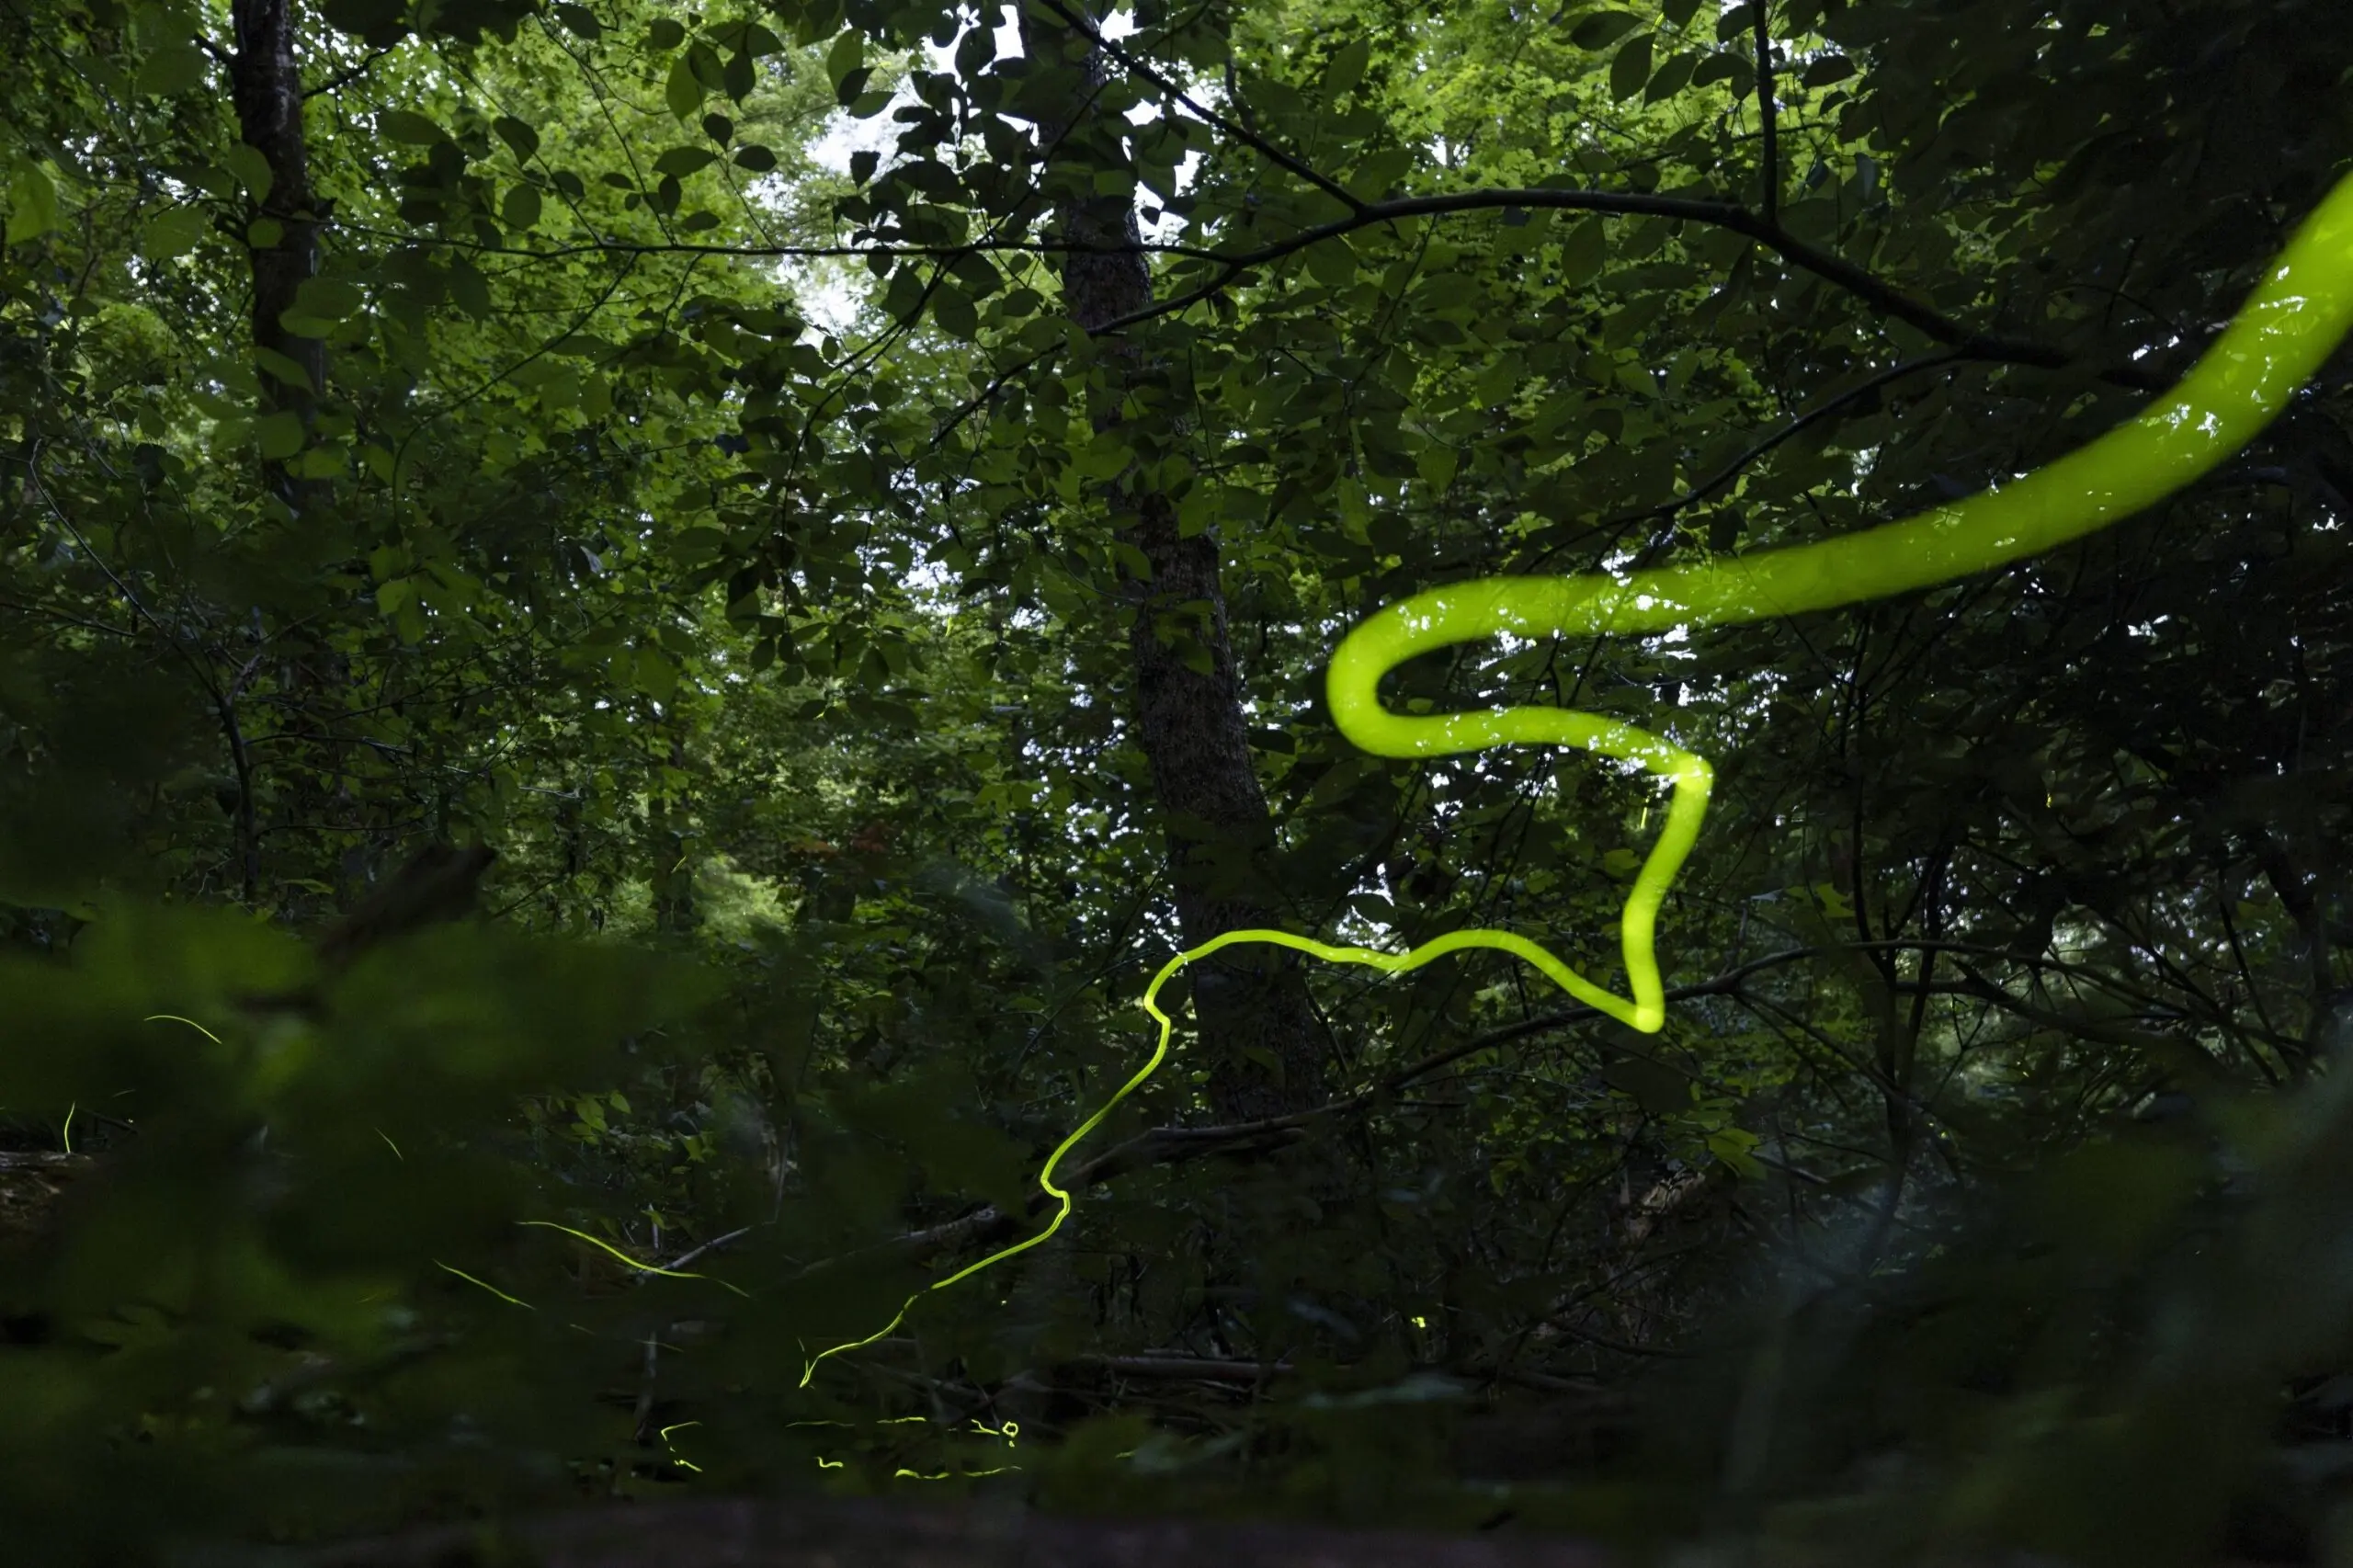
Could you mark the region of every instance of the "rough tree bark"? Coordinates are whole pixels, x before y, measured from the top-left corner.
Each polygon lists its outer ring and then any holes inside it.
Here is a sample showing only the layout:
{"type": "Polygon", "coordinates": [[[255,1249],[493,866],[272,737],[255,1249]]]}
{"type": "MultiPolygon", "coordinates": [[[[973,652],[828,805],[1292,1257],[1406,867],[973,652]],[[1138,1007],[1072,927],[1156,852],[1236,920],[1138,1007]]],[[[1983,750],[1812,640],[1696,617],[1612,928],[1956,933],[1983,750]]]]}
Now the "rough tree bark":
{"type": "MultiPolygon", "coordinates": [[[[294,412],[308,427],[325,381],[324,341],[290,333],[281,323],[302,281],[316,271],[318,254],[316,214],[309,177],[301,83],[294,52],[296,20],[292,0],[233,0],[231,16],[234,51],[230,60],[232,95],[242,141],[260,153],[270,173],[269,187],[257,207],[259,222],[277,226],[274,239],[266,229],[251,250],[253,277],[252,333],[256,347],[283,355],[302,369],[310,385],[301,389],[266,373],[262,378],[264,405],[268,412],[294,412]]],[[[284,461],[272,461],[265,469],[272,491],[298,518],[317,503],[322,486],[298,478],[284,461]]]]}
{"type": "MultiPolygon", "coordinates": [[[[294,0],[232,0],[228,69],[241,141],[260,153],[270,178],[256,205],[256,232],[248,232],[253,281],[251,333],[256,350],[290,361],[306,384],[296,385],[266,366],[259,379],[263,413],[295,415],[308,438],[327,385],[324,340],[289,330],[282,318],[320,264],[318,223],[324,211],[311,186],[303,111],[304,95],[295,51],[300,16],[294,0]]],[[[349,676],[346,659],[306,629],[278,632],[279,683],[290,715],[338,710],[349,676]]],[[[329,536],[331,488],[324,481],[302,477],[291,460],[264,460],[264,486],[314,550],[329,536]]],[[[291,814],[296,822],[319,823],[354,814],[348,778],[338,776],[331,794],[312,786],[296,790],[291,814]]],[[[374,858],[364,844],[347,850],[333,867],[339,904],[347,903],[369,881],[374,858]]],[[[257,847],[244,846],[248,898],[258,875],[257,847]]],[[[318,915],[298,893],[282,913],[300,921],[318,915]]],[[[301,727],[324,732],[335,726],[305,720],[301,727]]]]}
{"type": "MultiPolygon", "coordinates": [[[[1262,887],[1274,834],[1270,811],[1252,761],[1221,579],[1220,542],[1213,529],[1185,535],[1172,497],[1130,476],[1113,497],[1120,523],[1150,566],[1150,580],[1131,585],[1131,653],[1137,692],[1137,731],[1167,824],[1167,851],[1182,940],[1190,948],[1234,928],[1287,925],[1259,896],[1236,887],[1230,867],[1254,865],[1262,887]]],[[[1189,970],[1201,1050],[1211,1064],[1210,1099],[1222,1121],[1245,1120],[1303,1109],[1323,1100],[1331,1042],[1313,1007],[1295,955],[1267,948],[1241,948],[1189,970]]],[[[1060,242],[1097,248],[1065,252],[1060,264],[1065,309],[1088,333],[1151,303],[1153,290],[1131,198],[1064,188],[1053,209],[1053,233],[1060,242]]],[[[1085,62],[1059,103],[1033,99],[1041,148],[1074,142],[1089,132],[1087,97],[1106,78],[1107,58],[1079,31],[1029,6],[1021,7],[1022,49],[1033,73],[1063,60],[1085,62]]],[[[1122,404],[1154,383],[1156,373],[1135,345],[1114,339],[1106,345],[1113,382],[1091,417],[1097,431],[1123,422],[1122,404]]]]}

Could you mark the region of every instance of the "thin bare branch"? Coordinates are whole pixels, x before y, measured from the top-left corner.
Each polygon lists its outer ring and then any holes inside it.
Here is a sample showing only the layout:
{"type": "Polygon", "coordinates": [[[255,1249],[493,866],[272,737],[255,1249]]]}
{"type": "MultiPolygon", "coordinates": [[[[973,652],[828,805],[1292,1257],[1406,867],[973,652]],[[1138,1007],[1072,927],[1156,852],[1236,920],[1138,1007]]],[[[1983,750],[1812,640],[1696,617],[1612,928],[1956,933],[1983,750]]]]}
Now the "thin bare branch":
{"type": "MultiPolygon", "coordinates": [[[[762,246],[600,242],[518,252],[452,240],[444,243],[545,261],[594,250],[625,255],[669,254],[776,257],[846,256],[876,254],[953,257],[987,251],[1035,254],[1142,249],[1211,264],[1218,269],[1209,280],[1097,327],[1095,335],[1105,335],[1184,311],[1226,290],[1245,274],[1313,246],[1377,224],[1481,210],[1574,210],[1624,217],[1643,216],[1703,224],[1743,234],[1797,269],[1813,275],[1972,359],[2056,369],[2073,363],[2073,357],[2054,345],[1976,332],[1845,258],[1799,239],[1747,207],[1698,199],[1586,189],[1538,187],[1485,189],[1411,197],[1364,204],[1346,215],[1245,251],[1225,252],[1177,244],[1090,244],[1066,241],[997,241],[953,245],[889,243],[863,245],[762,246]]],[[[2102,369],[2100,379],[2138,390],[2154,390],[2162,384],[2154,375],[2131,365],[2102,369]]]]}

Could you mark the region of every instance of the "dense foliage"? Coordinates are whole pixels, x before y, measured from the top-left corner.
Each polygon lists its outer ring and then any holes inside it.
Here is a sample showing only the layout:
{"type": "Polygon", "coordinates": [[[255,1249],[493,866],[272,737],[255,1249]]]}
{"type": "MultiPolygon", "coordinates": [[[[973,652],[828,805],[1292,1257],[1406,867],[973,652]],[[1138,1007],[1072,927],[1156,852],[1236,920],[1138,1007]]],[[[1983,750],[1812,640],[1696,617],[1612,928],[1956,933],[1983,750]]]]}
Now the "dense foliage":
{"type": "Polygon", "coordinates": [[[1320,708],[1323,659],[1366,610],[1454,578],[1700,559],[1847,532],[2029,471],[2116,424],[2186,369],[2353,153],[2353,12],[2327,0],[1140,1],[1098,18],[1063,0],[984,16],[937,0],[788,0],[699,12],[643,0],[9,0],[0,10],[0,1149],[79,1151],[55,1212],[0,1238],[0,1520],[43,1562],[135,1560],[168,1538],[295,1540],[582,1497],[812,1489],[1017,1493],[1050,1508],[1174,1508],[1736,1543],[1827,1564],[2013,1545],[2093,1565],[2353,1551],[2337,1501],[2353,1386],[2347,844],[2353,382],[2336,363],[2245,454],[2165,506],[2060,553],[1904,599],[1729,631],[1461,650],[1390,683],[1401,707],[1551,701],[1665,729],[1719,767],[1709,828],[1662,924],[1670,1022],[1637,1036],[1487,953],[1392,981],[1311,965],[1202,971],[1199,1028],[1063,1168],[1078,1203],[1052,1242],[920,1300],[890,1335],[803,1371],[918,1291],[1046,1222],[1039,1165],[1151,1051],[1142,988],[1173,952],[1239,923],[1397,948],[1467,924],[1529,932],[1604,979],[1655,795],[1586,757],[1499,753],[1416,766],[1357,754],[1320,708]],[[477,919],[308,942],[438,840],[495,848],[477,919]]]}

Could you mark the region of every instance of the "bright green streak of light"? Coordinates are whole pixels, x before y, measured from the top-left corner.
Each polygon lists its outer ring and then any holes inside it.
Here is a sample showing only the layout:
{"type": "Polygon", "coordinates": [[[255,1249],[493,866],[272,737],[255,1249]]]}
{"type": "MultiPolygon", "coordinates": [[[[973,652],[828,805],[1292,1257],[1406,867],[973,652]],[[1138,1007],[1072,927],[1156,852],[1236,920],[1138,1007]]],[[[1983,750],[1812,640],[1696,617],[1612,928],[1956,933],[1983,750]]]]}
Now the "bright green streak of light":
{"type": "Polygon", "coordinates": [[[475,1285],[505,1301],[529,1310],[536,1311],[535,1307],[530,1303],[506,1292],[471,1274],[436,1259],[436,1266],[463,1280],[475,1285]]]}
{"type": "Polygon", "coordinates": [[[1460,949],[1492,949],[1523,959],[1579,1001],[1645,1033],[1664,1027],[1665,997],[1653,944],[1657,913],[1701,828],[1713,778],[1710,764],[1663,737],[1602,716],[1537,706],[1410,717],[1386,710],[1377,693],[1382,676],[1420,653],[1495,637],[1631,635],[1735,624],[1847,606],[1929,586],[2046,551],[2137,513],[2195,481],[2243,449],[2279,414],[2353,327],[2353,176],[2347,176],[2298,230],[2222,336],[2166,396],[2105,436],[2019,480],[1849,537],[1637,574],[1491,577],[1429,590],[1377,611],[1345,637],[1327,669],[1327,699],[1340,733],[1367,753],[1398,759],[1447,756],[1506,745],[1565,745],[1638,764],[1673,786],[1665,824],[1636,876],[1619,922],[1630,999],[1580,976],[1541,945],[1497,929],[1457,930],[1398,956],[1261,928],[1231,931],[1168,960],[1148,986],[1142,1005],[1161,1027],[1153,1057],[1051,1154],[1038,1184],[1060,1207],[1046,1229],[916,1291],[875,1335],[820,1352],[804,1367],[803,1388],[824,1358],[874,1343],[896,1328],[917,1300],[1047,1241],[1070,1215],[1073,1196],[1052,1181],[1062,1159],[1164,1062],[1174,1024],[1156,1004],[1160,988],[1182,968],[1231,945],[1260,942],[1401,974],[1460,949]]]}
{"type": "Polygon", "coordinates": [[[701,1473],[701,1467],[675,1455],[675,1446],[669,1438],[672,1432],[702,1425],[698,1419],[670,1425],[659,1429],[659,1436],[673,1451],[672,1462],[692,1472],[701,1473]]]}
{"type": "MultiPolygon", "coordinates": [[[[573,1228],[551,1221],[520,1221],[519,1225],[553,1229],[599,1248],[632,1268],[644,1273],[681,1278],[710,1278],[705,1274],[667,1268],[642,1262],[597,1237],[573,1228]]],[[[749,1300],[748,1293],[724,1280],[714,1280],[724,1288],[749,1300]]]]}
{"type": "Polygon", "coordinates": [[[216,1045],[223,1044],[219,1037],[204,1026],[192,1019],[177,1015],[159,1014],[146,1016],[142,1021],[178,1021],[195,1028],[216,1045]]]}
{"type": "Polygon", "coordinates": [[[2230,326],[2172,392],[2119,428],[2016,482],[1860,533],[1798,546],[1619,576],[1606,572],[1566,577],[1494,577],[1427,591],[1376,612],[1344,639],[1327,671],[1327,699],[1341,733],[1370,754],[1403,758],[1443,756],[1513,744],[1566,745],[1639,764],[1674,787],[1665,825],[1637,874],[1620,918],[1620,949],[1633,997],[1620,999],[1553,961],[1529,960],[1578,999],[1645,1033],[1665,1023],[1664,990],[1653,949],[1656,913],[1699,831],[1712,779],[1709,764],[1662,737],[1600,716],[1549,708],[1515,708],[1427,716],[1397,715],[1379,702],[1380,679],[1406,660],[1438,649],[1495,637],[1631,635],[1738,623],[1837,608],[1926,587],[2046,551],[2141,511],[2195,481],[2243,449],[2285,405],[2353,327],[2353,177],[2341,183],[2290,241],[2230,326]]]}

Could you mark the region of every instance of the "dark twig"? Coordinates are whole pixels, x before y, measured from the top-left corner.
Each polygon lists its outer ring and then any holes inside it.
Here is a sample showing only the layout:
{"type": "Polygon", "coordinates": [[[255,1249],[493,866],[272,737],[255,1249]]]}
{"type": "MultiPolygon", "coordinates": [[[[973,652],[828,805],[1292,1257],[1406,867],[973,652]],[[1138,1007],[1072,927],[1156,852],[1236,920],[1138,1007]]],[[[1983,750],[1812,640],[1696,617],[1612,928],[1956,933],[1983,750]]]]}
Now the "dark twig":
{"type": "Polygon", "coordinates": [[[304,90],[301,95],[304,99],[335,92],[363,76],[380,61],[393,51],[398,45],[389,45],[372,51],[360,61],[330,77],[317,85],[304,90]]]}
{"type": "Polygon", "coordinates": [[[1291,1373],[1293,1366],[1286,1361],[1266,1362],[1179,1355],[1115,1355],[1082,1354],[1063,1362],[1066,1367],[1099,1369],[1125,1378],[1192,1380],[1252,1384],[1291,1373]]]}
{"type": "Polygon", "coordinates": [[[1754,0],[1751,7],[1756,55],[1756,84],[1762,138],[1763,179],[1763,219],[1768,225],[1778,227],[1780,178],[1776,102],[1769,28],[1768,0],[1754,0]]]}
{"type": "MultiPolygon", "coordinates": [[[[1107,335],[1188,308],[1224,291],[1245,274],[1314,245],[1377,224],[1477,210],[1549,210],[1651,217],[1704,224],[1741,233],[1794,266],[1975,360],[2059,369],[2075,362],[2066,350],[2036,341],[1977,333],[1869,271],[1790,234],[1747,207],[1697,199],[1585,189],[1496,188],[1404,198],[1361,205],[1350,213],[1247,251],[1228,253],[1174,244],[1145,245],[1141,248],[1214,264],[1219,270],[1204,283],[1099,325],[1093,335],[1107,335]]],[[[948,257],[997,250],[1039,254],[1078,251],[1123,252],[1140,247],[1130,244],[1089,245],[1069,242],[1004,242],[958,245],[892,244],[878,246],[756,246],[593,244],[507,253],[540,261],[593,250],[626,255],[680,254],[737,256],[865,255],[873,250],[948,257]]],[[[2137,390],[2155,390],[2165,383],[2134,365],[2099,370],[2099,379],[2137,390]]]]}
{"type": "Polygon", "coordinates": [[[673,1271],[681,1269],[716,1249],[722,1248],[748,1234],[754,1227],[747,1225],[707,1241],[670,1260],[663,1267],[673,1271]]]}
{"type": "Polygon", "coordinates": [[[1610,520],[1604,528],[1620,528],[1638,523],[1671,517],[1704,500],[1733,483],[1748,467],[1807,428],[1836,415],[1870,397],[1887,385],[1921,371],[1966,361],[1972,357],[1957,349],[1907,360],[1881,370],[1792,418],[1738,455],[1711,476],[1688,491],[1655,506],[1610,520]]]}
{"type": "MultiPolygon", "coordinates": [[[[1540,188],[1484,190],[1403,199],[1370,204],[1346,217],[1311,227],[1252,251],[1218,256],[1222,270],[1209,281],[1094,329],[1100,336],[1186,309],[1228,289],[1244,273],[1320,243],[1377,223],[1470,210],[1513,209],[1581,210],[1620,216],[1649,216],[1702,223],[1745,235],[1802,271],[1809,272],[1972,359],[2056,369],[2070,364],[2073,357],[2052,345],[1976,333],[1861,267],[1799,239],[1745,207],[1700,199],[1591,190],[1540,188]]],[[[2099,370],[2099,379],[2138,390],[2154,390],[2163,384],[2155,376],[2126,365],[2099,370]]]]}

